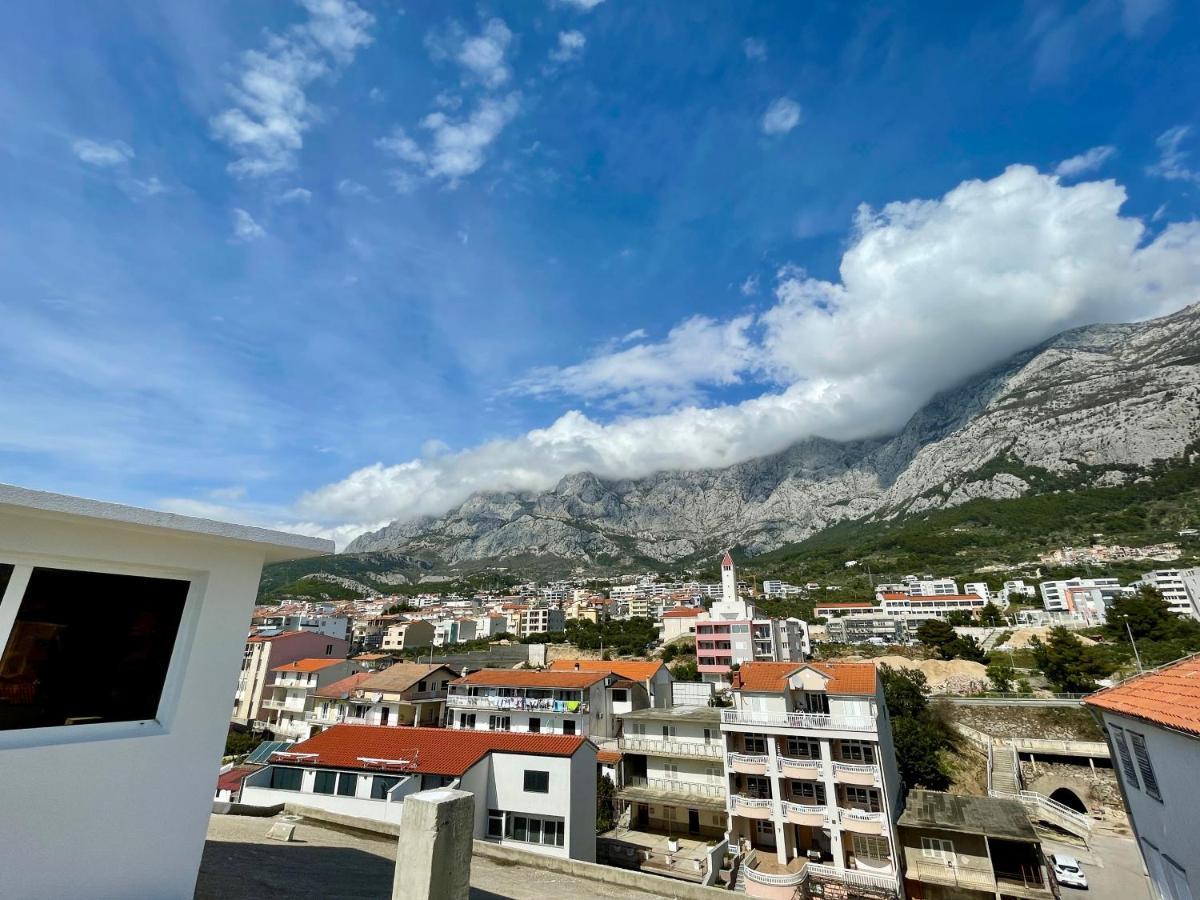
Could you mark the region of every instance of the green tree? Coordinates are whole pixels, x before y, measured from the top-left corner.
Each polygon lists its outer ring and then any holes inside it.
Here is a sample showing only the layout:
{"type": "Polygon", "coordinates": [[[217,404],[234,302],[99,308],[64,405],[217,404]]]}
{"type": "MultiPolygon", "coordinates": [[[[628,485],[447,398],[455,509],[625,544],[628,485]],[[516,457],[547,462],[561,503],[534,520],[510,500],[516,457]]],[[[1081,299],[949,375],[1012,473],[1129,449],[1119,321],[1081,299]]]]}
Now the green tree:
{"type": "Polygon", "coordinates": [[[999,609],[994,603],[989,600],[979,612],[979,624],[983,626],[992,627],[1003,627],[1005,623],[1004,617],[999,609]]]}
{"type": "Polygon", "coordinates": [[[953,610],[947,613],[945,621],[950,625],[954,627],[969,627],[972,623],[971,616],[966,610],[953,610]]]}
{"type": "Polygon", "coordinates": [[[241,756],[249,753],[261,743],[261,738],[249,732],[242,732],[230,728],[227,734],[225,756],[241,756]]]}
{"type": "Polygon", "coordinates": [[[917,629],[916,636],[920,642],[934,650],[944,658],[950,658],[943,655],[942,649],[958,637],[949,623],[941,619],[931,618],[922,622],[917,629]]]}
{"type": "Polygon", "coordinates": [[[929,688],[925,674],[917,669],[894,669],[886,665],[881,665],[879,671],[884,686],[885,700],[890,717],[919,718],[927,713],[929,688]]]}
{"type": "Polygon", "coordinates": [[[615,821],[615,801],[616,789],[611,779],[606,775],[598,775],[596,794],[596,830],[597,834],[610,830],[613,826],[615,821]]]}
{"type": "Polygon", "coordinates": [[[902,779],[906,787],[920,786],[935,790],[944,790],[950,785],[950,779],[942,764],[942,753],[951,747],[949,730],[928,705],[928,679],[918,670],[893,669],[885,665],[879,669],[892,728],[893,740],[902,779]]]}
{"type": "Polygon", "coordinates": [[[690,658],[685,658],[674,664],[670,669],[672,675],[675,681],[684,682],[700,682],[702,679],[695,660],[690,658]]]}
{"type": "Polygon", "coordinates": [[[986,670],[993,691],[1004,693],[1012,691],[1015,675],[1015,670],[1009,661],[996,658],[990,662],[986,670]]]}
{"type": "Polygon", "coordinates": [[[1097,689],[1096,679],[1106,676],[1112,670],[1100,653],[1082,643],[1079,638],[1062,626],[1051,628],[1046,643],[1035,637],[1030,645],[1036,664],[1050,682],[1064,693],[1089,693],[1097,689]]]}

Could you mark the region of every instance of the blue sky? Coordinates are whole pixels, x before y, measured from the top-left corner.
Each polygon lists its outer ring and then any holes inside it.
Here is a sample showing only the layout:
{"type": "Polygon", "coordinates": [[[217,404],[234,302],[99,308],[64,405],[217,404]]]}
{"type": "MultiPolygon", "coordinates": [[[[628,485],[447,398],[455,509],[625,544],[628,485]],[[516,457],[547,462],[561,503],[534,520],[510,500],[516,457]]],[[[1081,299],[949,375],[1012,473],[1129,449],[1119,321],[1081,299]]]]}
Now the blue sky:
{"type": "Polygon", "coordinates": [[[481,5],[330,1],[214,3],[9,3],[0,8],[0,275],[1,479],[33,487],[346,536],[394,518],[440,511],[478,489],[539,489],[582,467],[616,478],[670,468],[728,464],[814,435],[848,439],[893,432],[929,395],[1068,326],[1151,316],[1200,300],[1200,62],[1197,7],[1167,0],[1007,4],[677,3],[577,0],[481,5]]]}

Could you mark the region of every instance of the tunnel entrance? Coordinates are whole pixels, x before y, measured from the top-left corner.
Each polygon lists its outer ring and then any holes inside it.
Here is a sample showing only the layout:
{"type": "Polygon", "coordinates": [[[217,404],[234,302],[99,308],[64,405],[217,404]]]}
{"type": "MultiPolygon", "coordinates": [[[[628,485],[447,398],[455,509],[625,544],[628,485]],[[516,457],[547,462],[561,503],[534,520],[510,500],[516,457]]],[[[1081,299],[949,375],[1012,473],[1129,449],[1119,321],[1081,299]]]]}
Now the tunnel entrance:
{"type": "Polygon", "coordinates": [[[1086,806],[1076,792],[1069,788],[1065,787],[1060,787],[1049,794],[1051,799],[1077,812],[1085,815],[1089,812],[1086,806]]]}

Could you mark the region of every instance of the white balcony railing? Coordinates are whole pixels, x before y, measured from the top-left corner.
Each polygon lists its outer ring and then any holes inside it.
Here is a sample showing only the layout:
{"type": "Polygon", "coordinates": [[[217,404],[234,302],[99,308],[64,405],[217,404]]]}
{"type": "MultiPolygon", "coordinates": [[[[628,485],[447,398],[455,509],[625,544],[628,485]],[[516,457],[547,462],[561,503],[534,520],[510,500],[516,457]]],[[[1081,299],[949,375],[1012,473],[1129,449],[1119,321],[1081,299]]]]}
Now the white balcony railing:
{"type": "Polygon", "coordinates": [[[780,770],[785,768],[803,770],[810,770],[819,772],[822,768],[822,760],[818,759],[803,759],[784,757],[777,757],[777,765],[780,770]]]}
{"type": "Polygon", "coordinates": [[[810,863],[804,870],[809,877],[825,878],[839,881],[843,884],[893,892],[898,892],[897,878],[893,875],[880,875],[815,863],[810,863]]]}
{"type": "Polygon", "coordinates": [[[766,886],[789,887],[801,884],[806,878],[806,871],[802,869],[796,872],[770,873],[748,866],[744,870],[746,877],[752,881],[766,886]]]}
{"type": "Polygon", "coordinates": [[[883,813],[851,808],[841,808],[840,813],[843,818],[853,821],[875,823],[882,823],[884,818],[883,813]]]}
{"type": "Polygon", "coordinates": [[[991,870],[985,867],[969,866],[942,861],[915,859],[916,877],[921,881],[967,888],[975,888],[994,892],[996,888],[996,880],[991,870]]]}
{"type": "Polygon", "coordinates": [[[730,805],[732,810],[736,812],[738,808],[749,809],[770,809],[772,805],[772,798],[764,798],[748,797],[744,795],[734,794],[730,796],[730,805]]]}
{"type": "Polygon", "coordinates": [[[450,694],[447,699],[447,706],[452,707],[483,708],[511,711],[522,711],[563,714],[568,715],[589,713],[589,703],[585,701],[563,701],[544,699],[529,699],[517,697],[483,696],[473,696],[450,694]]]}
{"type": "Polygon", "coordinates": [[[663,740],[639,736],[623,737],[618,740],[618,746],[621,751],[637,754],[718,759],[724,754],[723,743],[705,743],[674,740],[663,740]]]}
{"type": "Polygon", "coordinates": [[[793,712],[783,713],[728,709],[721,711],[721,723],[734,725],[788,728],[807,730],[831,730],[873,732],[877,730],[876,721],[872,716],[838,716],[825,714],[793,712]]]}
{"type": "Polygon", "coordinates": [[[728,756],[728,762],[731,768],[739,764],[745,767],[761,767],[765,768],[769,762],[769,758],[767,755],[730,753],[728,756]]]}
{"type": "Polygon", "coordinates": [[[790,813],[795,815],[811,817],[818,816],[822,817],[823,819],[827,817],[828,808],[824,805],[808,805],[789,801],[785,801],[783,805],[785,813],[790,813]]]}
{"type": "Polygon", "coordinates": [[[719,782],[697,782],[669,779],[632,776],[626,780],[626,786],[701,797],[720,799],[726,795],[726,788],[723,780],[719,782]]]}
{"type": "Polygon", "coordinates": [[[286,699],[264,699],[260,705],[265,708],[276,710],[296,712],[304,712],[305,706],[303,699],[288,700],[286,699]]]}

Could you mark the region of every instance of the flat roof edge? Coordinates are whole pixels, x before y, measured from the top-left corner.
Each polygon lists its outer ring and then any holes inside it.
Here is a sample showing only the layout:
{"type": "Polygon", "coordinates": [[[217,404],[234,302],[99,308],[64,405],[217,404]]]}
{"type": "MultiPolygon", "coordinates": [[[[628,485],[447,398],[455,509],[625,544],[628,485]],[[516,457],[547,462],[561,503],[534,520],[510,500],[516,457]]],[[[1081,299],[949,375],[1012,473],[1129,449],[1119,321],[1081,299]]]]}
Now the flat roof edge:
{"type": "Polygon", "coordinates": [[[95,519],[107,523],[173,531],[180,533],[261,545],[267,550],[268,561],[279,561],[334,553],[334,541],[252,526],[240,525],[208,519],[31,489],[0,483],[0,505],[39,512],[95,519]]]}

